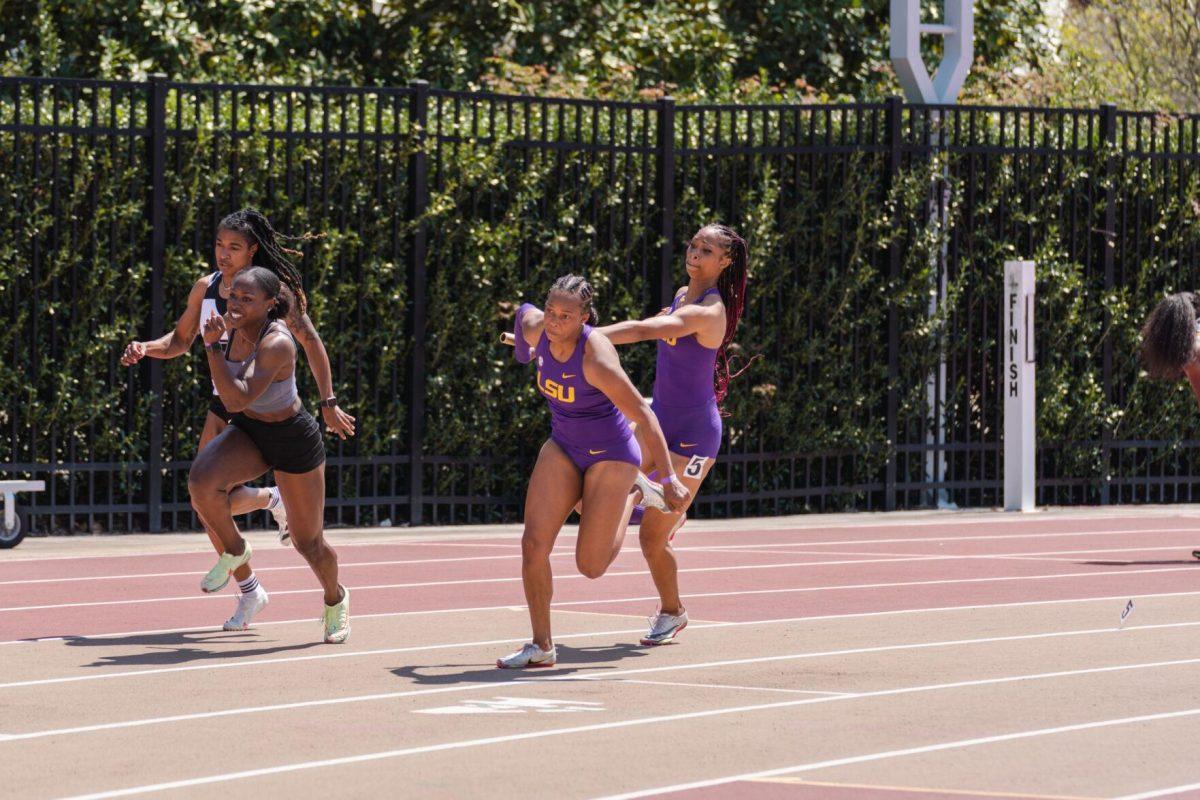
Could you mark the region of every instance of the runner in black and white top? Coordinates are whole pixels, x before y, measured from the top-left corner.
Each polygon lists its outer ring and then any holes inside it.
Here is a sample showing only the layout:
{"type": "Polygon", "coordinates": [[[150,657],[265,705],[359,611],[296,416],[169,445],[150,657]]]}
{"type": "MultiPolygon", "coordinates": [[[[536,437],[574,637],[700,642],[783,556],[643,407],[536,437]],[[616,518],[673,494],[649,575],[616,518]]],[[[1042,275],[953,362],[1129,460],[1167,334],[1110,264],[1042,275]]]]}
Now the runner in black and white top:
{"type": "MultiPolygon", "coordinates": [[[[146,357],[169,359],[186,353],[200,330],[201,321],[213,315],[225,315],[233,279],[238,273],[253,265],[263,266],[274,273],[297,293],[297,301],[284,322],[304,350],[320,393],[322,416],[327,427],[343,439],[354,433],[354,419],[340,408],[334,395],[330,363],[324,346],[306,312],[307,304],[302,290],[300,276],[287,256],[299,256],[299,251],[283,249],[279,241],[297,239],[276,232],[264,215],[252,209],[243,209],[224,218],[218,228],[215,244],[216,271],[197,280],[189,294],[186,307],[173,330],[160,338],[148,342],[133,341],[125,349],[121,364],[129,366],[146,357]]],[[[279,524],[281,541],[288,541],[288,528],[285,510],[277,489],[240,486],[230,490],[229,497],[235,516],[267,508],[279,524]]],[[[269,600],[249,566],[242,566],[233,573],[241,591],[235,613],[223,626],[228,630],[245,630],[252,618],[269,600]]],[[[221,401],[214,385],[199,446],[199,451],[224,430],[231,416],[221,401]]],[[[219,539],[206,527],[206,531],[218,553],[224,552],[219,539]]]]}

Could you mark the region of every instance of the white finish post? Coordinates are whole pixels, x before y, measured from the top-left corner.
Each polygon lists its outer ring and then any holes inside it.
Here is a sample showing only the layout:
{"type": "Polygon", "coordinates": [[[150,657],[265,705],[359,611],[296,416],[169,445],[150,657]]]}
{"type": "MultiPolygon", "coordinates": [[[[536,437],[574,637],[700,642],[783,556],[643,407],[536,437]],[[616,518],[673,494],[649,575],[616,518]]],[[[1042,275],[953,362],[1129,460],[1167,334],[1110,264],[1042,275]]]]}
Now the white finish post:
{"type": "Polygon", "coordinates": [[[1035,507],[1036,401],[1035,378],[1036,362],[1034,318],[1035,300],[1035,266],[1033,261],[1005,261],[1004,266],[1003,330],[1004,334],[1003,382],[1004,400],[1004,506],[1006,511],[1032,511],[1035,507]]]}

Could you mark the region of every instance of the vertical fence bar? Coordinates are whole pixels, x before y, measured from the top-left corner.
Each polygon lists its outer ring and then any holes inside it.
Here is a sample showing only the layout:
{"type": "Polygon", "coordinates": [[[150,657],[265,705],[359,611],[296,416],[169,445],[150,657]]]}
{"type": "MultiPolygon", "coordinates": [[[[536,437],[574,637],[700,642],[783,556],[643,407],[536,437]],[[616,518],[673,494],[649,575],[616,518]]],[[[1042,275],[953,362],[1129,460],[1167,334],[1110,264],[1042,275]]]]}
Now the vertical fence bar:
{"type": "Polygon", "coordinates": [[[410,525],[421,525],[423,516],[423,444],[426,383],[426,264],[427,226],[423,218],[428,205],[428,157],[425,147],[428,118],[429,85],[427,81],[417,80],[410,83],[414,91],[410,101],[410,121],[417,146],[409,161],[409,191],[407,216],[414,224],[408,256],[408,278],[411,309],[408,322],[412,345],[411,358],[409,412],[410,525]]]}
{"type": "MultiPolygon", "coordinates": [[[[1103,104],[1100,110],[1100,143],[1103,168],[1104,219],[1099,242],[1104,272],[1103,325],[1102,375],[1103,393],[1106,403],[1113,398],[1112,339],[1108,334],[1112,319],[1107,297],[1114,284],[1115,234],[1115,162],[1113,155],[1116,139],[1116,104],[1103,104]]],[[[1106,505],[1110,503],[1111,448],[1112,432],[1110,424],[1105,420],[1102,430],[1102,449],[1101,504],[1106,505]]]]}
{"type": "MultiPolygon", "coordinates": [[[[161,335],[164,325],[165,219],[166,189],[165,185],[166,111],[166,75],[157,73],[150,76],[148,119],[149,138],[147,148],[150,165],[150,184],[149,212],[151,232],[149,257],[150,267],[150,337],[161,335]]],[[[162,531],[162,455],[163,433],[163,360],[149,359],[151,403],[149,449],[147,461],[146,489],[147,493],[147,531],[155,533],[162,531]]]]}
{"type": "Polygon", "coordinates": [[[672,267],[674,252],[675,180],[675,100],[668,96],[658,100],[658,199],[660,219],[659,230],[660,238],[660,268],[654,310],[664,307],[673,294],[672,267]]]}
{"type": "MultiPolygon", "coordinates": [[[[896,293],[894,287],[888,293],[888,382],[886,420],[887,430],[887,459],[885,483],[885,508],[889,511],[896,509],[897,458],[899,393],[898,389],[900,337],[899,312],[895,299],[896,293]]],[[[903,100],[898,96],[891,96],[886,99],[885,122],[887,127],[889,148],[888,152],[886,190],[889,194],[895,184],[901,166],[902,124],[903,100]]],[[[889,244],[889,281],[894,284],[900,279],[902,255],[899,242],[894,235],[889,244]]],[[[893,212],[893,231],[900,224],[899,209],[893,212]]]]}

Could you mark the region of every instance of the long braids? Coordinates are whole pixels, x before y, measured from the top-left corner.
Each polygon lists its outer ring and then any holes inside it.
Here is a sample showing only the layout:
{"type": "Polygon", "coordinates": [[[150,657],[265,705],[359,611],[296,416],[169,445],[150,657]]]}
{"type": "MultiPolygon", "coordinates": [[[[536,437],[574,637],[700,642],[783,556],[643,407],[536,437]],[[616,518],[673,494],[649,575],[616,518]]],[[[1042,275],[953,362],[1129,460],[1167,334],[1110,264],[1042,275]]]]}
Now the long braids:
{"type": "Polygon", "coordinates": [[[726,225],[713,223],[704,227],[723,237],[731,263],[721,273],[717,282],[717,287],[726,309],[726,330],[717,353],[714,375],[714,388],[718,406],[722,403],[727,394],[730,381],[746,370],[757,356],[738,369],[733,371],[728,349],[732,343],[745,309],[748,272],[748,249],[746,241],[735,231],[726,225]]]}
{"type": "Polygon", "coordinates": [[[289,257],[299,258],[303,255],[301,251],[284,247],[280,242],[299,242],[319,237],[311,234],[297,237],[283,234],[275,230],[265,216],[255,209],[245,208],[227,215],[220,223],[219,228],[238,232],[252,239],[258,246],[252,260],[252,265],[263,267],[273,272],[290,291],[295,298],[298,314],[307,313],[307,301],[301,276],[289,257]]]}

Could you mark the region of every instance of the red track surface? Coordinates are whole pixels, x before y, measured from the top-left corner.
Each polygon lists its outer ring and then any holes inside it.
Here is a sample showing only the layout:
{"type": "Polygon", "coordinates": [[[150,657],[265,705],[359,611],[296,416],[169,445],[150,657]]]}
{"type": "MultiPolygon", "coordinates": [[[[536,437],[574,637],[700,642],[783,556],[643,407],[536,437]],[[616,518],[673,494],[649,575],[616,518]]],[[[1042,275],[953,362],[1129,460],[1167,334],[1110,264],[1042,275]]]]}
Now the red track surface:
{"type": "MultiPolygon", "coordinates": [[[[1114,626],[1126,598],[1200,595],[1200,564],[1189,556],[1200,540],[1200,521],[1163,513],[1149,518],[995,517],[958,522],[952,516],[892,523],[873,518],[865,524],[829,526],[808,519],[802,527],[719,530],[692,525],[677,539],[681,584],[691,618],[699,623],[748,623],[750,627],[784,619],[788,647],[804,642],[804,624],[932,610],[1047,605],[1111,598],[1101,616],[1114,626]]],[[[0,561],[0,643],[0,656],[57,646],[47,638],[89,645],[84,675],[113,666],[152,666],[224,658],[232,644],[203,659],[204,639],[171,649],[145,637],[146,656],[128,655],[143,639],[120,635],[160,631],[212,631],[231,612],[233,586],[214,596],[201,595],[196,584],[213,559],[198,536],[196,552],[143,554],[0,561]],[[106,661],[105,642],[121,642],[122,660],[106,661]]],[[[385,543],[359,543],[335,531],[330,535],[339,552],[342,582],[352,590],[354,619],[376,618],[384,628],[415,631],[404,643],[455,642],[455,621],[489,614],[523,609],[518,540],[511,534],[446,541],[420,541],[409,536],[385,543]]],[[[856,781],[801,770],[793,776],[740,780],[738,771],[717,771],[734,780],[673,792],[669,796],[810,800],[995,797],[986,784],[952,792],[881,780],[867,769],[856,781]]],[[[555,550],[556,610],[617,615],[607,627],[618,631],[653,609],[656,595],[633,535],[607,576],[592,582],[574,568],[569,530],[555,550]]],[[[315,637],[320,594],[313,576],[296,553],[259,539],[253,564],[272,601],[243,642],[242,657],[282,652],[297,647],[257,650],[254,641],[292,623],[311,625],[315,637]]],[[[668,668],[682,656],[707,661],[738,657],[740,650],[688,650],[690,630],[677,646],[601,662],[607,671],[650,663],[668,668]]],[[[681,672],[654,676],[669,686],[751,683],[754,674],[681,672]]],[[[1150,763],[1139,778],[1147,786],[1180,786],[1180,777],[1150,763]]],[[[937,641],[940,614],[931,612],[917,628],[937,641]]],[[[268,793],[288,793],[289,767],[265,786],[268,793]]],[[[484,676],[488,663],[447,665],[434,653],[430,665],[468,667],[467,675],[484,676]]],[[[813,672],[830,679],[853,677],[860,672],[834,669],[813,672]]],[[[646,775],[642,787],[688,784],[646,775]]],[[[860,673],[886,685],[890,675],[883,668],[860,673]]],[[[745,690],[804,693],[804,689],[745,686],[745,690]]],[[[6,725],[0,720],[0,754],[19,745],[5,742],[6,725]]],[[[194,779],[195,765],[180,764],[180,777],[194,779]]],[[[788,699],[796,694],[757,695],[754,701],[788,699]]],[[[419,678],[425,668],[414,662],[404,672],[419,678]]],[[[1057,795],[1047,792],[1008,795],[1042,799],[1057,795]]],[[[813,649],[835,649],[838,641],[821,641],[813,649]]],[[[579,657],[602,650],[575,645],[579,657]]],[[[1054,654],[1047,655],[1046,672],[1057,668],[1054,654]]],[[[164,695],[162,714],[177,713],[164,695]]],[[[838,686],[839,693],[863,691],[859,686],[838,686]]],[[[47,675],[70,677],[61,667],[47,675]]],[[[371,793],[369,779],[356,790],[371,793]]],[[[430,760],[431,774],[445,774],[430,760]]],[[[502,758],[486,768],[502,769],[502,758]]]]}

